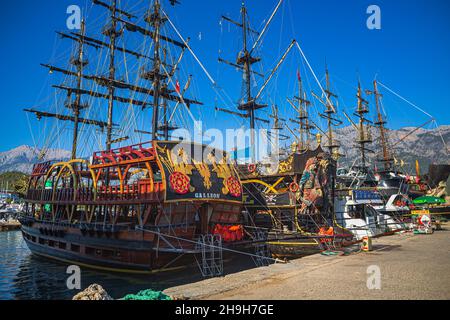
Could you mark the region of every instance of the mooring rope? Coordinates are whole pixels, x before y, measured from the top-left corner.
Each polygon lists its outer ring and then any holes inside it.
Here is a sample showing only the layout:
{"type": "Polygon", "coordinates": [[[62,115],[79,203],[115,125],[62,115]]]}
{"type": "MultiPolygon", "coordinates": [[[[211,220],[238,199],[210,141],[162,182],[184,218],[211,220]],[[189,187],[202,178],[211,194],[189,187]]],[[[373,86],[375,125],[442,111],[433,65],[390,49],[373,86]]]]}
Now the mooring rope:
{"type": "MultiPolygon", "coordinates": [[[[279,259],[275,259],[270,257],[261,256],[254,254],[244,252],[227,248],[206,244],[203,244],[204,246],[212,248],[217,248],[226,251],[239,254],[257,258],[261,258],[274,261],[274,262],[279,263],[287,263],[284,261],[279,259]]],[[[140,231],[152,233],[158,235],[175,239],[179,241],[182,241],[194,244],[198,244],[198,242],[196,241],[191,240],[170,235],[155,231],[149,230],[140,227],[135,229],[140,231]]]]}

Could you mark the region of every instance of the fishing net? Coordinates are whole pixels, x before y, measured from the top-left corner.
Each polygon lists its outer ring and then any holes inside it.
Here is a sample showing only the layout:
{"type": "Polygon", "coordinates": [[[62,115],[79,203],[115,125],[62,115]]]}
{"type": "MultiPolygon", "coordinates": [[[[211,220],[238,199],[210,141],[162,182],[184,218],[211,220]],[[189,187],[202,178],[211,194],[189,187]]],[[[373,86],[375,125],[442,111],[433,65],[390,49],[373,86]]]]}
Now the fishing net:
{"type": "Polygon", "coordinates": [[[160,291],[147,290],[143,290],[136,294],[129,294],[125,296],[122,300],[172,300],[171,296],[166,295],[160,291]]]}

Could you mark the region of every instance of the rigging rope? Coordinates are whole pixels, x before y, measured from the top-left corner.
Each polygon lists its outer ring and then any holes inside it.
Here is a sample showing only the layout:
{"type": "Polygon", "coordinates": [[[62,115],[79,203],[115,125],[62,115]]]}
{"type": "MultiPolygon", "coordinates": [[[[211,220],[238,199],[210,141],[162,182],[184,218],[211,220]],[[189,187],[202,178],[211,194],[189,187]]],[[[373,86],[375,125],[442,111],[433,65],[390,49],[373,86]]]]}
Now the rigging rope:
{"type": "MultiPolygon", "coordinates": [[[[234,253],[257,258],[262,258],[273,261],[273,262],[278,263],[287,263],[284,261],[279,259],[263,256],[258,255],[245,252],[217,246],[206,244],[201,244],[207,247],[214,248],[218,248],[224,251],[226,251],[234,253]]],[[[181,242],[186,242],[194,244],[196,244],[199,242],[191,240],[175,236],[173,236],[155,231],[144,229],[145,228],[136,227],[136,230],[141,230],[139,231],[147,232],[161,236],[175,239],[181,242]]]]}
{"type": "Polygon", "coordinates": [[[295,44],[303,57],[315,79],[325,97],[326,97],[327,101],[330,105],[334,112],[334,107],[330,100],[329,100],[327,95],[326,95],[325,91],[322,86],[316,75],[309,62],[303,51],[300,46],[297,40],[295,44]]]}
{"type": "Polygon", "coordinates": [[[400,95],[379,81],[378,82],[379,84],[387,90],[402,100],[406,102],[412,106],[426,115],[433,119],[435,119],[434,117],[425,111],[421,108],[416,105],[400,95]]]}
{"type": "Polygon", "coordinates": [[[206,69],[202,63],[193,51],[189,45],[185,40],[178,30],[172,22],[169,17],[164,10],[161,9],[164,14],[166,17],[169,23],[182,41],[186,47],[203,70],[213,85],[216,85],[216,82],[209,73],[206,69]]]}
{"type": "Polygon", "coordinates": [[[449,154],[449,150],[448,149],[447,144],[440,129],[440,128],[437,123],[436,118],[415,104],[411,102],[407,99],[403,97],[402,96],[391,89],[386,85],[379,81],[377,82],[384,88],[394,95],[423,113],[429,117],[431,118],[431,119],[435,124],[442,141],[445,148],[445,151],[447,155],[449,154]]]}

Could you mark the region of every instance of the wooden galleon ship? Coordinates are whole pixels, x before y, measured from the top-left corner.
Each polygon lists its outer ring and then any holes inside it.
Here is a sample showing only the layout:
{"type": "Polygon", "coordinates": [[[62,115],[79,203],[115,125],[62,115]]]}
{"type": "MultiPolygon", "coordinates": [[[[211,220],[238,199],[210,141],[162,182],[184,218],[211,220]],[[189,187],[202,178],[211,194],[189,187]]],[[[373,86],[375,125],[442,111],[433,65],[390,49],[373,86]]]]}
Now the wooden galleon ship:
{"type": "MultiPolygon", "coordinates": [[[[192,255],[208,251],[211,246],[228,246],[243,240],[244,235],[242,217],[242,186],[235,166],[231,164],[226,153],[188,142],[170,140],[169,132],[177,128],[168,116],[170,110],[183,109],[190,113],[190,106],[202,103],[184,96],[188,90],[190,77],[184,89],[180,88],[175,76],[188,44],[177,31],[180,39],[176,40],[162,33],[163,27],[168,24],[175,28],[158,0],[151,1],[147,14],[142,19],[118,7],[118,0],[106,2],[93,0],[94,4],[106,10],[109,22],[103,30],[103,40],[87,35],[84,20],[80,32],[59,33],[63,38],[75,41],[75,50],[68,69],[45,64],[52,73],[63,74],[72,86],[67,84],[55,86],[59,92],[65,92],[67,101],[60,114],[32,109],[25,110],[41,118],[53,119],[74,125],[72,155],[70,160],[58,162],[45,162],[35,165],[29,183],[25,213],[21,219],[23,236],[30,250],[38,255],[70,263],[109,270],[131,272],[153,272],[185,265],[192,255]],[[119,104],[126,104],[140,112],[151,111],[151,131],[135,130],[140,133],[153,135],[151,141],[118,147],[113,146],[130,139],[126,137],[113,138],[118,132],[114,114],[119,104]],[[80,147],[80,137],[85,127],[106,129],[105,149],[80,158],[76,156],[80,147]],[[107,51],[108,75],[87,73],[86,47],[107,51]],[[127,82],[117,77],[118,53],[122,56],[131,56],[138,61],[143,60],[135,82],[127,82]],[[145,38],[142,52],[125,48],[123,40],[130,33],[145,38]],[[107,105],[107,120],[88,119],[94,100],[107,105]],[[177,52],[175,58],[168,57],[169,52],[177,52]],[[132,19],[138,19],[142,24],[133,23],[132,19]],[[152,52],[151,56],[145,55],[145,50],[152,52]]],[[[83,150],[93,148],[88,142],[81,146],[83,150]]],[[[170,1],[174,6],[178,1],[170,1]]]]}
{"type": "Polygon", "coordinates": [[[326,107],[325,113],[319,116],[327,120],[329,128],[328,132],[323,131],[313,123],[308,114],[308,108],[311,104],[303,87],[301,73],[297,69],[298,93],[294,98],[287,98],[287,103],[295,109],[297,114],[296,118],[287,120],[279,116],[278,107],[274,105],[270,119],[258,116],[257,112],[269,106],[260,102],[263,93],[292,50],[299,45],[293,39],[268,75],[261,74],[261,69],[254,66],[262,61],[256,54],[267,31],[284,0],[280,0],[261,31],[257,32],[250,26],[247,8],[243,3],[241,10],[241,19],[237,21],[225,16],[221,17],[224,21],[239,27],[242,32],[242,43],[236,62],[231,62],[220,57],[219,61],[243,72],[242,95],[236,111],[223,108],[215,109],[249,120],[250,138],[249,151],[238,168],[244,191],[244,205],[255,226],[266,231],[266,242],[272,254],[280,256],[301,255],[324,249],[332,242],[343,242],[352,238],[351,234],[336,224],[334,209],[334,195],[336,179],[336,152],[339,146],[334,143],[332,127],[338,124],[334,116],[336,112],[331,100],[335,95],[330,91],[327,71],[327,87],[323,92],[324,98],[317,97],[326,107]],[[274,124],[267,136],[275,152],[267,154],[265,159],[258,158],[255,148],[257,123],[274,124]],[[289,150],[282,150],[279,146],[279,141],[291,138],[295,141],[289,150]],[[328,144],[322,148],[322,135],[327,136],[328,144]],[[316,139],[312,138],[312,129],[318,129],[321,133],[316,134],[316,139]],[[258,87],[257,77],[264,77],[262,86],[258,87]],[[298,125],[298,129],[290,129],[288,122],[298,125]],[[281,133],[284,128],[290,130],[289,137],[281,133]],[[250,43],[250,39],[255,39],[254,43],[250,43]]]}

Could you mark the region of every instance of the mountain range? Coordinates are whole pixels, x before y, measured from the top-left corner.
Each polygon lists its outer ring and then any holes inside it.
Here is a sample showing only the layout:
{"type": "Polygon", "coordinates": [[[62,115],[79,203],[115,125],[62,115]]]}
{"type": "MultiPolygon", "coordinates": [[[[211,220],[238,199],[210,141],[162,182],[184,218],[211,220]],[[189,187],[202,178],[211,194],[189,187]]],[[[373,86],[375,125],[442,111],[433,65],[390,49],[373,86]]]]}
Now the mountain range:
{"type": "MultiPolygon", "coordinates": [[[[408,172],[414,172],[415,162],[418,159],[423,172],[428,172],[428,168],[431,163],[440,164],[450,164],[449,148],[444,146],[444,142],[450,141],[450,125],[445,125],[435,129],[419,129],[415,131],[400,143],[395,144],[414,130],[414,128],[404,128],[397,130],[389,130],[388,134],[390,145],[395,145],[395,148],[390,148],[399,163],[404,162],[404,170],[408,172]]],[[[51,160],[62,161],[70,159],[70,151],[59,149],[46,149],[44,157],[42,150],[29,146],[20,146],[11,150],[0,153],[0,173],[14,171],[26,173],[30,173],[34,164],[39,162],[51,160]]],[[[341,146],[340,153],[344,155],[340,161],[340,166],[349,166],[358,158],[360,154],[355,142],[357,134],[353,127],[347,126],[336,130],[336,138],[341,146]]],[[[368,153],[369,162],[374,163],[380,149],[379,142],[379,137],[374,127],[371,131],[374,142],[366,147],[376,152],[374,153],[368,153]]]]}
{"type": "Polygon", "coordinates": [[[66,160],[70,159],[71,152],[66,150],[60,149],[50,149],[46,150],[44,155],[41,149],[36,148],[29,146],[24,145],[5,152],[0,152],[0,173],[5,172],[13,172],[11,171],[26,173],[28,174],[31,173],[33,165],[39,162],[57,160],[66,160]]]}
{"type": "MultiPolygon", "coordinates": [[[[402,170],[411,173],[415,173],[415,163],[418,159],[422,173],[428,172],[429,164],[450,164],[450,150],[447,142],[450,142],[450,124],[433,129],[426,129],[422,128],[415,130],[417,128],[411,127],[407,127],[397,130],[388,130],[388,137],[389,151],[399,164],[403,162],[404,166],[402,170]]],[[[356,147],[357,131],[352,126],[341,128],[336,130],[336,138],[340,143],[340,151],[344,156],[340,161],[340,165],[351,165],[355,160],[360,158],[360,152],[356,147]]],[[[367,157],[372,164],[377,163],[376,159],[380,158],[381,150],[379,134],[377,128],[371,128],[371,132],[373,143],[366,146],[374,153],[368,152],[367,157]]],[[[378,168],[382,169],[382,164],[378,163],[378,168]]]]}

